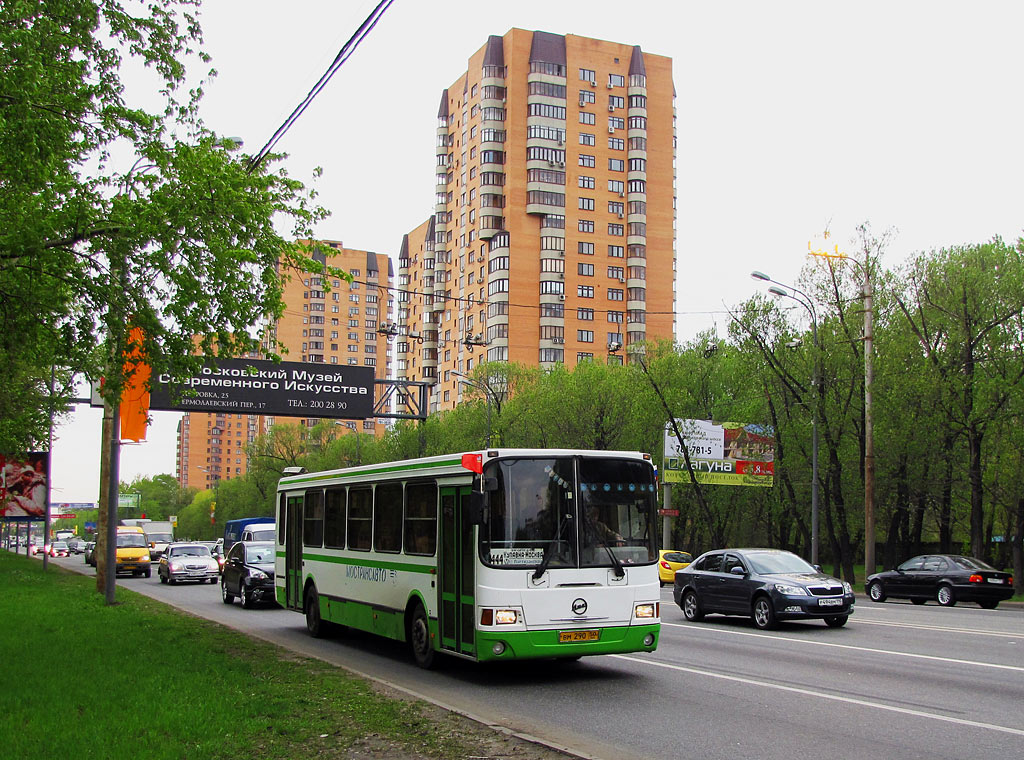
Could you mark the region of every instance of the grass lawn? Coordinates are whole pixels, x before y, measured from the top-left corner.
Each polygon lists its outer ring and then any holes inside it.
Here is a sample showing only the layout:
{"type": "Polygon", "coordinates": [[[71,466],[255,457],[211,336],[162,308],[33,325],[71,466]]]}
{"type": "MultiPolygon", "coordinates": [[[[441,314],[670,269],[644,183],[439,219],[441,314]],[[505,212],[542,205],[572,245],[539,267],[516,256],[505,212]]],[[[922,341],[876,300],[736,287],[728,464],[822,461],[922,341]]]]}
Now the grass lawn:
{"type": "Polygon", "coordinates": [[[118,605],[106,606],[92,579],[52,566],[45,574],[39,561],[0,550],[0,753],[5,758],[74,757],[78,760],[221,758],[452,758],[484,755],[460,726],[471,722],[421,703],[387,698],[363,681],[320,661],[304,658],[213,623],[195,618],[125,589],[117,588],[118,605]]]}

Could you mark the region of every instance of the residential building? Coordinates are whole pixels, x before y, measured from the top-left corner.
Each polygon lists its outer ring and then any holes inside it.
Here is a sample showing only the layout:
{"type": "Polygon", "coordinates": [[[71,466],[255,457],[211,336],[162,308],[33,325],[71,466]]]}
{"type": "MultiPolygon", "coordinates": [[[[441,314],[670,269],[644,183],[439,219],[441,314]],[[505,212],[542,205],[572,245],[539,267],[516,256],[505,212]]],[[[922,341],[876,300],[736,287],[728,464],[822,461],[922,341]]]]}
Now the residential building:
{"type": "Polygon", "coordinates": [[[512,29],[502,37],[492,36],[469,60],[468,70],[443,91],[437,117],[435,213],[403,238],[398,267],[396,378],[433,382],[430,411],[453,408],[463,391],[459,376],[483,361],[508,361],[544,367],[596,359],[622,362],[633,345],[674,336],[675,283],[675,124],[671,58],[645,53],[637,46],[580,37],[512,29]]]}

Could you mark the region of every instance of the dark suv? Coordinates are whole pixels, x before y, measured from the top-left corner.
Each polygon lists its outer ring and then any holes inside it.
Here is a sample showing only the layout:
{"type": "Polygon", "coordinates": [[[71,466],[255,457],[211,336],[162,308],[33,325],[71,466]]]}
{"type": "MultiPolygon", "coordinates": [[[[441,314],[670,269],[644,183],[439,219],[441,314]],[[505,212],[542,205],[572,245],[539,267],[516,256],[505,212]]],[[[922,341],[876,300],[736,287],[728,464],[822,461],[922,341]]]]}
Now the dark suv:
{"type": "Polygon", "coordinates": [[[250,608],[258,601],[275,601],[275,578],[274,569],[275,547],[274,542],[264,541],[239,541],[232,546],[225,558],[221,579],[222,599],[225,604],[231,604],[236,596],[240,599],[243,607],[250,608]]]}

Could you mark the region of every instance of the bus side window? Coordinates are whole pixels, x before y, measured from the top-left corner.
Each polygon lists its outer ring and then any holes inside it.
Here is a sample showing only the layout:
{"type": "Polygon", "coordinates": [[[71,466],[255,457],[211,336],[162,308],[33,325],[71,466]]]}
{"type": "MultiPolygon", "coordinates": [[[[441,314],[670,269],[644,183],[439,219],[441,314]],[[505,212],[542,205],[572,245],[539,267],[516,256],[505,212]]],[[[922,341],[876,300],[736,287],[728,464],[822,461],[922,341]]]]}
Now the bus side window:
{"type": "Polygon", "coordinates": [[[404,529],[406,553],[427,556],[433,556],[436,550],[437,528],[437,513],[438,497],[436,484],[430,483],[419,483],[406,486],[406,508],[404,529]]]}

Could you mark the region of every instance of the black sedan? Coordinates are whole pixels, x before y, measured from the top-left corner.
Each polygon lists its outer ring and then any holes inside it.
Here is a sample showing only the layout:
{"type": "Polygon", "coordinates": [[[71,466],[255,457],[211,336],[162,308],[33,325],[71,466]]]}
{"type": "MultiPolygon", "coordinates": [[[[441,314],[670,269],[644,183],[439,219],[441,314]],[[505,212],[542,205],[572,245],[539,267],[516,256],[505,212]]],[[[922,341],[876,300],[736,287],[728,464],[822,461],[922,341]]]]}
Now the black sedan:
{"type": "Polygon", "coordinates": [[[274,571],[275,547],[273,542],[238,541],[234,544],[226,555],[221,575],[222,600],[226,604],[231,604],[237,595],[244,608],[250,608],[258,601],[275,601],[275,576],[274,571]]]}
{"type": "Polygon", "coordinates": [[[673,591],[674,600],[680,606],[687,620],[694,622],[711,613],[750,616],[759,629],[771,629],[781,620],[823,619],[829,627],[836,628],[843,626],[853,611],[855,598],[850,584],[822,573],[797,555],[786,551],[770,549],[730,549],[707,552],[687,567],[676,572],[673,591]]]}
{"type": "Polygon", "coordinates": [[[908,560],[892,570],[874,574],[868,577],[866,589],[869,596],[874,602],[883,602],[888,597],[909,599],[915,604],[923,604],[929,600],[935,600],[942,606],[953,606],[959,601],[975,602],[985,609],[995,609],[999,603],[1014,595],[1012,574],[999,571],[979,559],[957,555],[921,555],[908,560]]]}

